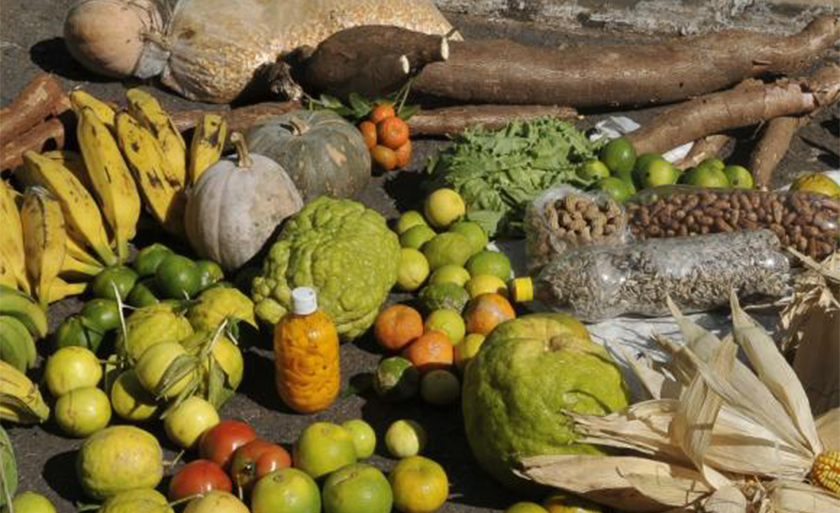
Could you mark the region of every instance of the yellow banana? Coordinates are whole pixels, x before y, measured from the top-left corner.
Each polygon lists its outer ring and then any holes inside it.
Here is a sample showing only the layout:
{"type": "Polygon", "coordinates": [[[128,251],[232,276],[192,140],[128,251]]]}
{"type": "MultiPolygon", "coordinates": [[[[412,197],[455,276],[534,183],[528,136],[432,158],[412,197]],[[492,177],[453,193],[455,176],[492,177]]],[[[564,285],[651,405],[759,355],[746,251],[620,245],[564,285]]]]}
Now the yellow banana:
{"type": "Polygon", "coordinates": [[[60,276],[65,277],[69,277],[85,279],[90,279],[94,277],[104,270],[106,268],[100,264],[90,264],[79,260],[67,253],[65,246],[65,254],[62,266],[60,272],[60,276]]]}
{"type": "Polygon", "coordinates": [[[86,290],[89,283],[69,283],[60,278],[56,278],[50,289],[50,295],[48,301],[51,303],[73,296],[82,295],[86,290]]]}
{"type": "Polygon", "coordinates": [[[195,128],[190,148],[188,170],[191,183],[196,184],[202,173],[208,168],[219,160],[222,154],[227,134],[227,123],[223,117],[215,114],[206,114],[195,128]]]}
{"type": "Polygon", "coordinates": [[[110,129],[114,130],[115,117],[116,113],[110,105],[81,90],[77,90],[70,93],[69,97],[74,110],[78,116],[83,108],[89,108],[94,111],[103,123],[110,129]]]}
{"type": "Polygon", "coordinates": [[[178,233],[182,232],[185,203],[183,188],[171,171],[171,167],[162,150],[160,145],[151,132],[142,126],[128,113],[118,113],[116,120],[117,139],[129,166],[132,170],[137,184],[143,195],[147,207],[158,221],[171,231],[178,233]]]}
{"type": "Polygon", "coordinates": [[[9,184],[4,181],[0,181],[0,248],[6,267],[7,273],[12,275],[17,283],[17,288],[27,293],[31,291],[26,273],[23,233],[20,214],[16,200],[16,193],[9,184]]]}
{"type": "Polygon", "coordinates": [[[27,173],[26,183],[45,187],[60,204],[68,229],[80,236],[87,246],[91,247],[107,266],[117,264],[117,258],[112,251],[100,209],[93,197],[74,173],[57,161],[27,150],[23,155],[27,173]]]}
{"type": "Polygon", "coordinates": [[[90,254],[84,246],[84,245],[77,240],[77,236],[70,225],[66,225],[67,230],[66,247],[66,255],[73,258],[82,263],[94,266],[102,266],[102,263],[95,256],[90,254]]]}
{"type": "Polygon", "coordinates": [[[57,201],[51,197],[47,190],[38,186],[27,188],[21,210],[21,218],[24,231],[24,245],[26,256],[26,267],[35,295],[43,308],[49,304],[50,288],[62,268],[66,249],[66,234],[61,207],[57,201]]]}
{"type": "Polygon", "coordinates": [[[129,111],[142,125],[150,131],[158,141],[174,175],[182,187],[186,184],[186,146],[183,138],[168,115],[163,109],[155,97],[140,89],[134,88],[126,91],[129,111]]]}
{"type": "Polygon", "coordinates": [[[65,150],[54,150],[41,153],[42,156],[58,162],[70,171],[88,191],[92,190],[92,185],[86,169],[82,155],[76,152],[65,150]]]}
{"type": "Polygon", "coordinates": [[[79,145],[95,192],[102,207],[103,213],[111,228],[115,238],[118,259],[121,264],[128,259],[128,241],[134,237],[141,209],[141,201],[135,184],[126,163],[121,154],[115,139],[93,110],[84,107],[79,117],[78,134],[79,145]]]}
{"type": "Polygon", "coordinates": [[[50,411],[38,388],[25,374],[4,361],[0,360],[0,419],[21,424],[32,424],[41,423],[49,419],[50,411]]]}
{"type": "Polygon", "coordinates": [[[18,290],[18,284],[17,280],[11,271],[3,256],[2,252],[0,252],[0,285],[12,288],[18,290]]]}

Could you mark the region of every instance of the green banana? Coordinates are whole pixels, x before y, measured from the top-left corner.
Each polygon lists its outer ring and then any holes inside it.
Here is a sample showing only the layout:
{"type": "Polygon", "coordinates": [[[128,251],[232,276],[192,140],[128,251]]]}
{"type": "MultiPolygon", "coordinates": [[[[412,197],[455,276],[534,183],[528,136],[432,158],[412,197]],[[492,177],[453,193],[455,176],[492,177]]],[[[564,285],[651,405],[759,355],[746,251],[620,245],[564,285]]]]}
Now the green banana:
{"type": "MultiPolygon", "coordinates": [[[[19,371],[24,373],[27,369],[27,360],[26,349],[19,339],[17,331],[9,328],[4,321],[0,320],[0,360],[9,364],[19,371]]],[[[2,317],[1,319],[15,319],[11,317],[2,317]]]]}
{"type": "Polygon", "coordinates": [[[15,497],[18,487],[18,481],[17,462],[12,444],[5,430],[0,425],[0,506],[10,507],[7,503],[9,498],[15,497]]]}
{"type": "Polygon", "coordinates": [[[46,337],[48,332],[48,327],[46,314],[44,309],[31,297],[13,288],[2,285],[0,285],[0,315],[14,317],[24,324],[35,339],[41,339],[46,337]]]}
{"type": "Polygon", "coordinates": [[[24,357],[24,368],[19,370],[24,371],[28,369],[34,368],[37,360],[37,350],[34,339],[24,324],[15,317],[7,316],[0,316],[0,351],[11,345],[15,345],[16,353],[23,353],[24,357]]]}

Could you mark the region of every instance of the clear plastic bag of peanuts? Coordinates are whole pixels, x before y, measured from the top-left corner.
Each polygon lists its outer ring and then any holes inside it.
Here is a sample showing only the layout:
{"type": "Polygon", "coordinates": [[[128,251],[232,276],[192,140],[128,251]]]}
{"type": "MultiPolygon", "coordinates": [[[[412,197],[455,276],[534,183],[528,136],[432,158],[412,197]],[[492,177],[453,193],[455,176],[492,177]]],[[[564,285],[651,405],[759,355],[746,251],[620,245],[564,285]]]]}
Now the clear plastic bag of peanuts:
{"type": "Polygon", "coordinates": [[[586,322],[598,322],[625,315],[657,317],[670,315],[667,303],[669,296],[682,311],[692,313],[713,310],[728,304],[732,289],[743,300],[774,300],[790,294],[790,263],[774,233],[766,230],[758,230],[629,242],[625,245],[612,247],[590,246],[569,250],[543,267],[533,278],[521,278],[514,281],[513,296],[516,301],[538,300],[552,310],[568,313],[586,322]]]}
{"type": "Polygon", "coordinates": [[[628,236],[627,220],[624,208],[607,194],[585,192],[567,184],[545,191],[529,204],[526,210],[525,219],[526,249],[529,271],[534,272],[553,259],[571,249],[590,245],[611,246],[624,244],[628,236]]]}
{"type": "Polygon", "coordinates": [[[806,191],[770,191],[735,189],[709,189],[686,186],[669,186],[642,191],[625,204],[629,228],[634,237],[641,239],[698,235],[734,231],[768,229],[777,235],[783,248],[793,248],[819,261],[833,253],[840,239],[840,198],[806,191]]]}

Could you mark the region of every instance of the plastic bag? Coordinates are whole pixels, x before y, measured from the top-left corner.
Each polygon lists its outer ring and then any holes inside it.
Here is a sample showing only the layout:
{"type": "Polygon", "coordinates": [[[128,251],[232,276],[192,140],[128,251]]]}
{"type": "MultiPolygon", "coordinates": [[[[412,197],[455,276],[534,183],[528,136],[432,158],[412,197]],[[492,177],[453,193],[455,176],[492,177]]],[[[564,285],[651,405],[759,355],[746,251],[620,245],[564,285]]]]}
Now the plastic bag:
{"type": "Polygon", "coordinates": [[[587,193],[571,186],[565,185],[550,189],[540,195],[528,206],[525,216],[526,249],[529,270],[533,272],[570,249],[590,245],[618,245],[626,242],[628,232],[625,212],[623,207],[606,194],[587,193]]]}
{"type": "Polygon", "coordinates": [[[163,83],[190,99],[212,102],[227,103],[240,95],[252,79],[255,71],[262,65],[275,62],[277,57],[304,45],[315,46],[333,33],[354,26],[380,24],[397,26],[421,32],[445,35],[452,28],[431,0],[177,0],[168,0],[170,14],[166,16],[163,31],[149,35],[135,74],[142,79],[160,75],[163,83]]]}
{"type": "Polygon", "coordinates": [[[597,322],[628,314],[656,317],[670,315],[665,298],[670,297],[685,313],[711,310],[728,304],[731,290],[735,290],[740,298],[778,298],[789,294],[790,262],[781,250],[778,238],[771,231],[761,230],[632,242],[618,247],[585,247],[569,251],[545,266],[533,280],[537,298],[554,310],[565,311],[584,321],[597,322]]]}
{"type": "Polygon", "coordinates": [[[703,189],[687,186],[673,186],[656,188],[643,191],[629,200],[625,205],[631,232],[637,238],[673,237],[732,231],[768,229],[776,234],[784,248],[791,247],[819,261],[833,253],[840,238],[840,199],[814,193],[799,191],[770,191],[731,189],[703,189]]]}

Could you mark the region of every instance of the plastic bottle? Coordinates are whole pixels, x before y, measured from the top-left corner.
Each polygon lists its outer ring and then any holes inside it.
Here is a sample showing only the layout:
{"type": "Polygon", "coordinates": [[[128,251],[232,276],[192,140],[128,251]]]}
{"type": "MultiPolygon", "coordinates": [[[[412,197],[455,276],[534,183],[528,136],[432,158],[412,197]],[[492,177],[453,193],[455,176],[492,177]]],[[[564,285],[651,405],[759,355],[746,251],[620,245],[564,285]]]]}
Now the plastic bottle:
{"type": "Polygon", "coordinates": [[[316,292],[312,288],[300,287],[292,291],[293,309],[275,326],[274,337],[275,367],[275,378],[278,392],[285,405],[300,413],[311,413],[325,409],[334,401],[338,394],[340,385],[339,338],[334,324],[326,314],[318,309],[316,292]]]}

